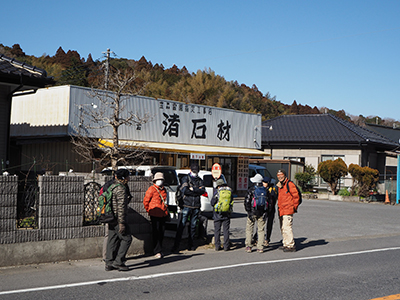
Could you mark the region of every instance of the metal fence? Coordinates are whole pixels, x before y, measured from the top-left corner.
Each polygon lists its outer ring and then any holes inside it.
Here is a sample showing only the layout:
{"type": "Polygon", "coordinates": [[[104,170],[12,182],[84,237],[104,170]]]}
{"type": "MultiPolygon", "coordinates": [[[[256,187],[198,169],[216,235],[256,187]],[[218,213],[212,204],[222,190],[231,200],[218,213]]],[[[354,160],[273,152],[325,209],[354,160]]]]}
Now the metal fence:
{"type": "Polygon", "coordinates": [[[83,225],[96,225],[100,224],[97,217],[98,199],[101,186],[99,183],[95,182],[90,182],[84,185],[85,201],[84,199],[83,217],[83,225]]]}
{"type": "Polygon", "coordinates": [[[19,180],[18,183],[17,209],[17,227],[22,228],[37,228],[38,222],[37,214],[38,202],[38,197],[39,191],[38,182],[36,178],[32,179],[27,179],[19,180]]]}

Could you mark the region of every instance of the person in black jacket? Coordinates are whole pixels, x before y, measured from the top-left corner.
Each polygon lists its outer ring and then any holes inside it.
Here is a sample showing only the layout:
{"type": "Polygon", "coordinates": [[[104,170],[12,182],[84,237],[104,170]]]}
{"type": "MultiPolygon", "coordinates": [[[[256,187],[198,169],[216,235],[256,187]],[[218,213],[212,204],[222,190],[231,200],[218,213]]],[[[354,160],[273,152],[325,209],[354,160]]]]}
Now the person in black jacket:
{"type": "Polygon", "coordinates": [[[274,180],[272,180],[268,177],[264,177],[263,182],[264,187],[266,187],[268,192],[269,198],[269,204],[267,213],[265,214],[266,224],[265,237],[264,246],[268,247],[270,242],[270,238],[272,233],[272,229],[274,221],[274,217],[276,209],[275,207],[276,205],[278,194],[277,189],[274,185],[274,180]]]}
{"type": "Polygon", "coordinates": [[[187,221],[188,221],[190,217],[190,233],[188,239],[188,250],[195,250],[193,243],[196,231],[196,227],[201,205],[200,196],[206,192],[206,190],[202,179],[198,176],[199,168],[198,164],[191,164],[191,172],[186,176],[182,178],[182,183],[181,187],[183,196],[183,208],[179,216],[178,222],[178,226],[175,239],[174,245],[171,252],[178,252],[179,246],[182,236],[183,231],[187,221]]]}

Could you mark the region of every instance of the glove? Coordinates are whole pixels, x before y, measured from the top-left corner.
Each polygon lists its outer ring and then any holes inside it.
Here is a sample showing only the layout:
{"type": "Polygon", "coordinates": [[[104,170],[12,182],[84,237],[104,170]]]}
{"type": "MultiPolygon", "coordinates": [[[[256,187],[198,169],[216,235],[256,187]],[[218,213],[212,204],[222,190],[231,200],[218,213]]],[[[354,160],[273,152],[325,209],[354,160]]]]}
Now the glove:
{"type": "Polygon", "coordinates": [[[119,226],[119,233],[124,235],[126,227],[125,226],[123,223],[120,223],[119,226]]]}

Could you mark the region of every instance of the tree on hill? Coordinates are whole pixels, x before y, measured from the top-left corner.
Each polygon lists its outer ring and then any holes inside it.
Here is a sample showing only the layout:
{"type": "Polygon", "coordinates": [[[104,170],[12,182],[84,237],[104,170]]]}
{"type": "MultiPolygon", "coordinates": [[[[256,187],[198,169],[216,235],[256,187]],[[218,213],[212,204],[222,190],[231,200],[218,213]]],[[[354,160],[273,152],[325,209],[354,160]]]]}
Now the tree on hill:
{"type": "MultiPolygon", "coordinates": [[[[110,59],[110,64],[121,71],[130,68],[134,69],[137,75],[132,85],[146,87],[143,91],[143,95],[156,98],[164,98],[182,102],[208,105],[233,109],[253,113],[261,113],[264,120],[287,114],[312,114],[328,112],[345,120],[351,121],[361,126],[365,122],[376,123],[376,117],[360,118],[354,120],[346,114],[344,110],[336,111],[325,108],[312,108],[307,105],[300,105],[295,99],[290,106],[279,101],[268,92],[263,95],[254,84],[252,88],[234,81],[226,81],[223,76],[215,74],[211,69],[190,73],[185,67],[179,68],[175,65],[167,69],[161,64],[154,64],[143,56],[138,60],[119,58],[110,59]]],[[[100,88],[104,87],[104,61],[93,60],[90,54],[86,61],[74,50],[68,50],[66,53],[60,45],[54,56],[44,55],[38,58],[26,55],[17,43],[11,48],[0,44],[0,53],[46,70],[49,76],[53,76],[58,85],[63,84],[76,84],[100,88]],[[81,76],[86,75],[86,80],[81,76]]],[[[379,118],[379,124],[390,126],[394,124],[393,120],[387,122],[379,118]]]]}
{"type": "Polygon", "coordinates": [[[26,56],[25,55],[25,54],[21,48],[19,44],[15,44],[12,46],[11,53],[12,55],[18,58],[26,56]]]}

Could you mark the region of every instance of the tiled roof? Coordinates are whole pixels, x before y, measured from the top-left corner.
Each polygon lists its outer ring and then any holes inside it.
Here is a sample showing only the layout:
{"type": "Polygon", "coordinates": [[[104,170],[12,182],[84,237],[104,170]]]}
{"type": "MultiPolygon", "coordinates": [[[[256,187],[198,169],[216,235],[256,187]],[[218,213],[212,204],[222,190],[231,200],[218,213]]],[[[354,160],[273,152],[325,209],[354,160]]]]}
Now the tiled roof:
{"type": "Polygon", "coordinates": [[[329,114],[312,114],[308,115],[286,115],[262,122],[262,143],[282,143],[309,144],[311,143],[328,144],[332,143],[337,144],[341,143],[346,144],[371,143],[385,145],[391,147],[395,147],[400,145],[392,141],[377,133],[344,120],[329,114]],[[272,126],[273,130],[269,130],[265,126],[272,126]]]}
{"type": "Polygon", "coordinates": [[[47,76],[47,74],[45,70],[20,62],[12,58],[7,57],[3,54],[0,54],[0,83],[17,84],[23,83],[23,84],[36,87],[43,87],[49,84],[54,83],[52,78],[47,76]]]}
{"type": "Polygon", "coordinates": [[[391,127],[373,124],[366,124],[366,127],[371,130],[386,137],[387,138],[395,142],[396,142],[400,143],[400,128],[398,127],[391,127]]]}

